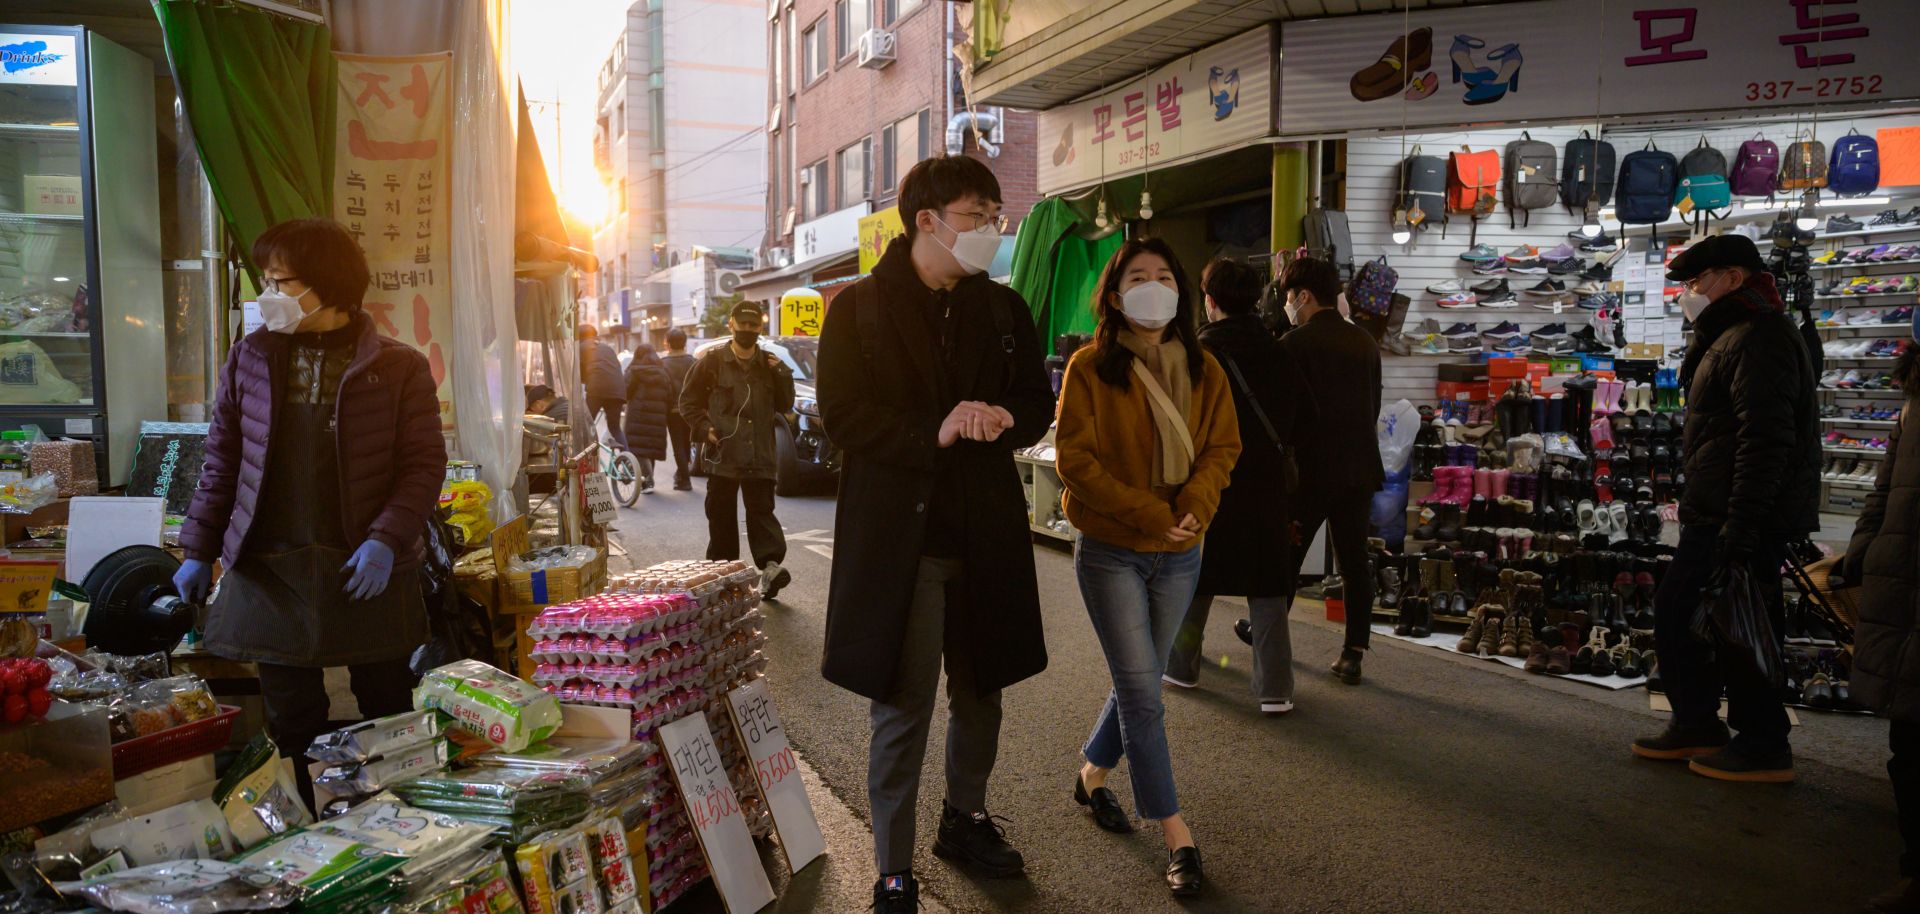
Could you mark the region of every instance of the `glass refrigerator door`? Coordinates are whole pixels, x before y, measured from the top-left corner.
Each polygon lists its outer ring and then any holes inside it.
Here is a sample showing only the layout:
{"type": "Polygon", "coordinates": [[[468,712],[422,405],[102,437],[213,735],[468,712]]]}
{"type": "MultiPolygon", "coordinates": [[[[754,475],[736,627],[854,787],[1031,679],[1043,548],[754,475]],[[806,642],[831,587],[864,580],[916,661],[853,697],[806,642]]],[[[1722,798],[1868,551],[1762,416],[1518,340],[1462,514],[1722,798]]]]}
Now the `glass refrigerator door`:
{"type": "Polygon", "coordinates": [[[86,216],[89,201],[81,126],[80,51],[74,33],[47,29],[30,33],[0,31],[0,406],[91,407],[96,401],[89,293],[90,262],[86,216]]]}

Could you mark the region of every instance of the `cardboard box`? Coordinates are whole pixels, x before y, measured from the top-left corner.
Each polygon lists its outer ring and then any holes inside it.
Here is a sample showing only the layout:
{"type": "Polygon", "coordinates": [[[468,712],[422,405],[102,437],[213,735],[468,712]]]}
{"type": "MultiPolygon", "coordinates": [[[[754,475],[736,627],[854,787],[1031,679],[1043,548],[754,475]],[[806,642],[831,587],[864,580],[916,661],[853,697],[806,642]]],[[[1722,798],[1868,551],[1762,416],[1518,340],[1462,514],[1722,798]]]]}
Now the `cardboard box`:
{"type": "Polygon", "coordinates": [[[1488,389],[1486,381],[1462,382],[1444,380],[1436,382],[1436,399],[1486,400],[1488,389]]]}

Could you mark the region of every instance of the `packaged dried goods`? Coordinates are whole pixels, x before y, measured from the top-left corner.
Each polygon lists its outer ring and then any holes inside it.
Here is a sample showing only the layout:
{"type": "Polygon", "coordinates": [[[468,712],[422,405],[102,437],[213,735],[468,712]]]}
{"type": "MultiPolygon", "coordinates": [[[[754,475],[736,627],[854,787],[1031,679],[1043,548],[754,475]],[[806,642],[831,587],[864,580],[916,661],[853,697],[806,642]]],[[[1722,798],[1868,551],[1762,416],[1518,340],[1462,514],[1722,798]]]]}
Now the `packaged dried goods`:
{"type": "Polygon", "coordinates": [[[290,882],[254,866],[215,860],[183,860],[133,868],[80,881],[60,883],[55,886],[64,894],[83,896],[104,909],[129,914],[219,914],[230,911],[283,909],[301,900],[301,890],[290,882]]]}
{"type": "Polygon", "coordinates": [[[417,744],[438,737],[442,731],[441,719],[436,712],[429,710],[416,710],[360,723],[324,734],[313,741],[306,754],[314,760],[332,763],[361,762],[374,756],[417,744]]]}
{"type": "Polygon", "coordinates": [[[562,723],[562,713],[557,698],[526,682],[476,660],[463,660],[428,671],[413,694],[416,708],[441,710],[454,718],[458,725],[500,747],[514,752],[550,736],[562,723]]]}

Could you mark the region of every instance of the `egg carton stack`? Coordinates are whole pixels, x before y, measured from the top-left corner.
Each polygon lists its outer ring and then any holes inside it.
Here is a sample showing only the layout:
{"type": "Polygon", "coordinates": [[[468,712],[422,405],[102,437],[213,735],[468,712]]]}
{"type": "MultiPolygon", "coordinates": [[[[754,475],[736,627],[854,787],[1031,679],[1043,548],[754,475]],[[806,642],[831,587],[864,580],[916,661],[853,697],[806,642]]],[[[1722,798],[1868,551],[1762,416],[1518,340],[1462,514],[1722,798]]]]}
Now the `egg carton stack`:
{"type": "Polygon", "coordinates": [[[532,620],[527,631],[535,643],[531,653],[536,665],[532,682],[567,703],[619,708],[631,711],[633,735],[637,740],[651,735],[657,728],[705,706],[707,699],[699,604],[683,595],[648,595],[613,592],[547,608],[532,620]]]}
{"type": "Polygon", "coordinates": [[[704,710],[750,831],[762,837],[772,834],[772,819],[760,791],[752,762],[737,739],[725,694],[760,675],[768,663],[760,649],[765,643],[761,620],[758,570],[739,562],[685,561],[660,564],[614,582],[614,589],[653,596],[685,597],[699,604],[697,643],[704,655],[702,689],[710,698],[704,710]]]}

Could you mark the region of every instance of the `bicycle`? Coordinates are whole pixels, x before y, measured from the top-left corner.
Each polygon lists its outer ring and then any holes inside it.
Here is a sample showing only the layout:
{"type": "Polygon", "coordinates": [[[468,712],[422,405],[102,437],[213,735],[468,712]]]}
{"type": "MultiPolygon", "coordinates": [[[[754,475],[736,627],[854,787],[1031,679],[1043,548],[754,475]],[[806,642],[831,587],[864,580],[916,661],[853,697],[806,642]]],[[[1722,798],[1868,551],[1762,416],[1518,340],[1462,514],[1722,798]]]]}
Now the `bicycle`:
{"type": "Polygon", "coordinates": [[[642,473],[638,458],[628,451],[620,448],[612,441],[611,436],[603,430],[599,439],[589,449],[597,451],[596,460],[599,471],[608,478],[615,499],[621,506],[632,508],[637,502],[640,494],[642,473]]]}

